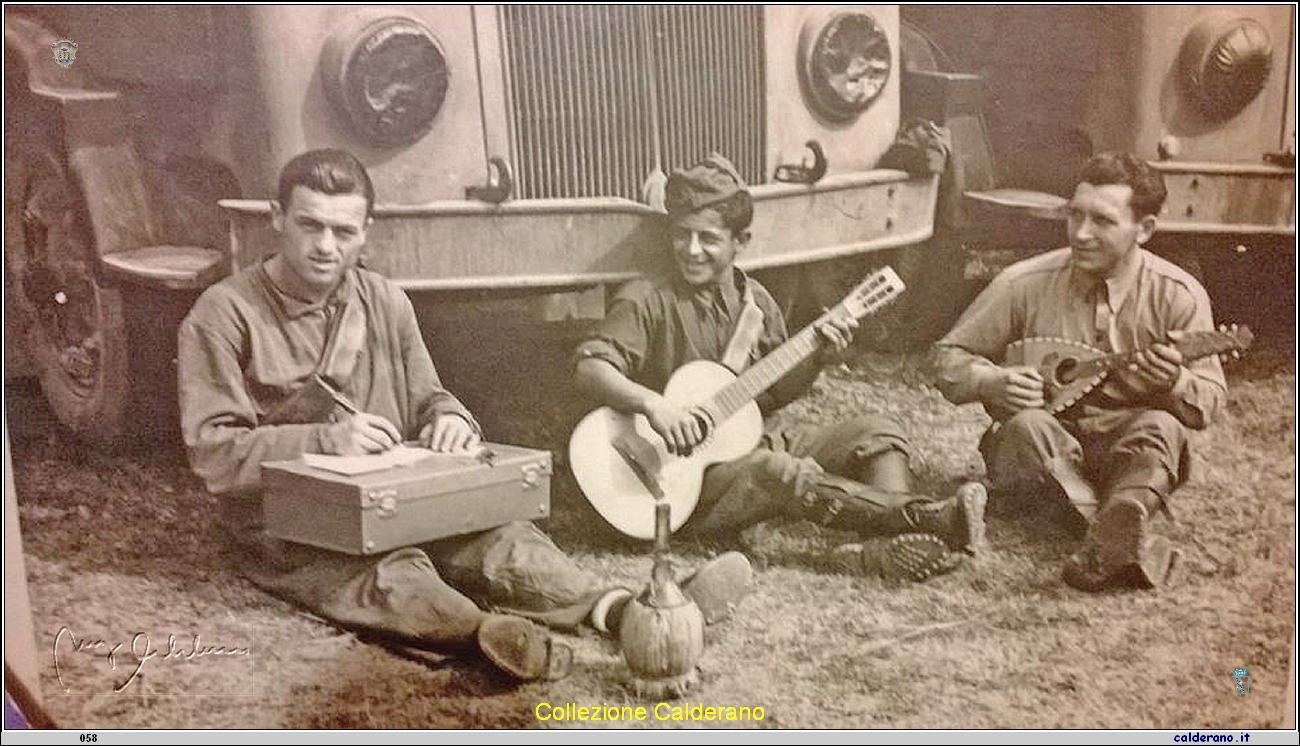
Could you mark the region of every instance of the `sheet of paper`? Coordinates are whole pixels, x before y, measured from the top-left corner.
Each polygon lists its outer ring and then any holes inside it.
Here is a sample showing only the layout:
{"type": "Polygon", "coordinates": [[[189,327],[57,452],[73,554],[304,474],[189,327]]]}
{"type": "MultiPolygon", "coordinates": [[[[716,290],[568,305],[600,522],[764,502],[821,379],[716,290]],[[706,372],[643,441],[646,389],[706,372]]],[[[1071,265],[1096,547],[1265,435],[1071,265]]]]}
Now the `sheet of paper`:
{"type": "Polygon", "coordinates": [[[416,445],[404,443],[382,453],[347,456],[316,454],[303,454],[304,463],[310,466],[350,476],[404,466],[429,459],[440,459],[444,461],[444,466],[452,466],[459,463],[471,465],[493,454],[480,444],[471,449],[452,452],[438,452],[416,445]]]}
{"type": "Polygon", "coordinates": [[[310,466],[350,476],[408,465],[438,455],[430,449],[402,444],[382,453],[348,456],[316,454],[303,454],[304,462],[310,466]]]}

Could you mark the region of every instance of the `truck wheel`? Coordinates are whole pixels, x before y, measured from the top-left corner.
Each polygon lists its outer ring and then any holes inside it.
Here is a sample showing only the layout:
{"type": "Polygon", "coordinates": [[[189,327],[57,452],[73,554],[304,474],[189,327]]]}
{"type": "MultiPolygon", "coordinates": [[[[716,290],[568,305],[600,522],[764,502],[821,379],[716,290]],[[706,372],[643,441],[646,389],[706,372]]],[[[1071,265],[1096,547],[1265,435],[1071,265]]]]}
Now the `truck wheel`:
{"type": "Polygon", "coordinates": [[[22,293],[32,312],[28,339],[45,396],[56,418],[78,436],[102,446],[120,442],[126,430],[131,384],[128,338],[120,289],[106,285],[96,274],[93,240],[83,199],[61,159],[45,148],[36,147],[8,155],[20,160],[26,178],[22,212],[23,262],[18,275],[22,293]]]}

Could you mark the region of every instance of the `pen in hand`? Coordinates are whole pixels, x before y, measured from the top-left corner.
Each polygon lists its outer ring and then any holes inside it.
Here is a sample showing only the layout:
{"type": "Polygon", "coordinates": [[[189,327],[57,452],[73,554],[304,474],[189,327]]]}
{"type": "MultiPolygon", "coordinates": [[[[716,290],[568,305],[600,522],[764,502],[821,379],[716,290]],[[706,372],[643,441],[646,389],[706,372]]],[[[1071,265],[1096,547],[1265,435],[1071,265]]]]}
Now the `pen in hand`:
{"type": "Polygon", "coordinates": [[[352,401],[317,373],[313,373],[313,378],[314,382],[329,394],[334,402],[348,413],[352,415],[359,415],[361,411],[352,401]]]}
{"type": "MultiPolygon", "coordinates": [[[[400,433],[388,420],[380,416],[365,413],[345,395],[318,374],[313,374],[313,382],[328,393],[335,403],[352,417],[352,439],[362,435],[363,440],[380,446],[379,450],[386,451],[400,444],[402,440],[400,433]]],[[[373,451],[373,446],[367,447],[363,445],[363,451],[373,451]]]]}

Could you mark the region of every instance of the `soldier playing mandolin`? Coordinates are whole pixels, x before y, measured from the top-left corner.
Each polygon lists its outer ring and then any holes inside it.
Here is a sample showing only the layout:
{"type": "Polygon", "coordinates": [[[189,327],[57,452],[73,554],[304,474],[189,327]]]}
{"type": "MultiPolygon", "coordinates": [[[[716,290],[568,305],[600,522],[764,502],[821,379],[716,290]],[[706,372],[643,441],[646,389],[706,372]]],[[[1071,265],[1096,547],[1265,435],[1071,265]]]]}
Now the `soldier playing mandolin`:
{"type": "Polygon", "coordinates": [[[1184,270],[1141,247],[1152,235],[1167,192],[1160,173],[1132,154],[1101,154],[1085,164],[1068,208],[1068,246],[1007,267],[976,299],[934,350],[939,389],[954,403],[980,401],[996,420],[979,443],[992,485],[991,509],[1018,515],[1059,513],[1083,538],[1082,548],[1066,562],[1063,580],[1086,592],[1121,587],[1154,587],[1166,583],[1176,554],[1166,538],[1148,534],[1148,522],[1189,474],[1188,429],[1205,429],[1222,406],[1227,391],[1218,358],[1206,351],[1193,351],[1187,342],[1214,334],[1210,304],[1204,288],[1184,270]],[[1012,351],[1057,347],[1052,357],[1085,360],[1090,354],[1124,362],[1085,376],[1029,358],[1017,360],[1012,351]]]}
{"type": "MultiPolygon", "coordinates": [[[[577,387],[611,410],[644,418],[646,430],[672,462],[724,439],[744,440],[697,403],[666,395],[687,363],[718,361],[737,374],[781,347],[788,337],[782,312],[764,287],[734,266],[735,256],[747,246],[754,205],[747,187],[730,162],[716,153],[691,167],[673,172],[664,191],[669,225],[662,272],[626,284],[612,302],[601,326],[578,347],[575,374],[577,387]]],[[[825,559],[832,568],[918,581],[954,569],[982,541],[985,492],[980,484],[965,485],[955,497],[940,502],[911,493],[908,442],[899,425],[883,416],[862,416],[827,427],[805,426],[766,430],[756,414],[752,439],[759,447],[706,467],[692,513],[682,529],[697,535],[727,535],[772,517],[812,518],[876,539],[842,546],[825,559]]],[[[761,410],[768,413],[802,393],[820,370],[816,354],[792,363],[792,369],[756,398],[761,410]]],[[[606,444],[572,453],[574,470],[589,470],[591,486],[583,486],[593,504],[606,499],[599,478],[622,467],[618,462],[592,467],[590,463],[618,450],[630,463],[638,448],[606,444]]],[[[855,319],[828,314],[815,327],[821,350],[843,349],[851,342],[855,319]]],[[[629,505],[647,518],[652,517],[650,494],[662,491],[656,480],[666,471],[658,461],[633,467],[646,485],[629,505]]],[[[618,525],[607,506],[601,514],[618,525]]],[[[646,450],[644,437],[633,437],[646,450]]]]}

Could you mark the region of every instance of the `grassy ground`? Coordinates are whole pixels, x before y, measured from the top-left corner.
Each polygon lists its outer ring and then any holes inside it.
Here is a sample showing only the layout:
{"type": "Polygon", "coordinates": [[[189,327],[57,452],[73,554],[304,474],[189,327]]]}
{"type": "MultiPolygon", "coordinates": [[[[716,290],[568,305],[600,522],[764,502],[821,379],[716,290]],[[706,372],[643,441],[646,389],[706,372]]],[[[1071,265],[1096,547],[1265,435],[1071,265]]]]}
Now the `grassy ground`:
{"type": "MultiPolygon", "coordinates": [[[[891,586],[875,579],[814,573],[782,557],[782,543],[831,543],[808,524],[752,530],[743,537],[759,568],[753,592],[733,619],[709,628],[698,687],[676,704],[764,708],[762,721],[707,723],[655,719],[583,724],[595,727],[960,728],[1268,728],[1282,725],[1295,616],[1295,374],[1290,340],[1257,350],[1250,362],[1230,372],[1231,400],[1223,423],[1193,437],[1197,460],[1193,481],[1176,495],[1177,522],[1155,524],[1185,551],[1177,586],[1157,592],[1086,595],[1061,586],[1058,568],[1075,546],[1057,528],[990,521],[990,550],[953,574],[919,585],[891,586]],[[1252,693],[1236,697],[1231,672],[1241,666],[1251,672],[1252,693]]],[[[30,390],[10,387],[5,394],[46,707],[62,726],[80,728],[524,728],[556,726],[534,718],[537,704],[655,706],[627,690],[617,647],[591,632],[569,638],[577,653],[575,673],[563,681],[513,687],[480,661],[453,657],[409,661],[321,623],[255,590],[223,566],[207,531],[213,502],[189,475],[176,451],[103,457],[74,446],[53,428],[30,390]],[[163,658],[169,633],[186,652],[197,633],[205,645],[247,648],[247,654],[163,658]],[[159,654],[138,671],[127,651],[139,632],[159,654]],[[64,627],[57,677],[51,649],[64,627]],[[106,651],[123,642],[112,669],[106,651]]],[[[924,487],[939,494],[984,472],[974,444],[988,421],[978,407],[952,407],[930,386],[917,356],[872,353],[827,373],[788,416],[830,419],[861,410],[891,412],[908,424],[917,447],[915,469],[924,487]]],[[[561,474],[553,488],[554,514],[543,525],[586,568],[637,584],[649,577],[646,549],[603,528],[561,474]]],[[[563,458],[563,414],[543,406],[502,414],[496,437],[509,442],[548,444],[563,458]]],[[[725,546],[680,542],[674,547],[685,567],[695,565],[725,546]]],[[[549,383],[519,378],[521,394],[549,383]]]]}

